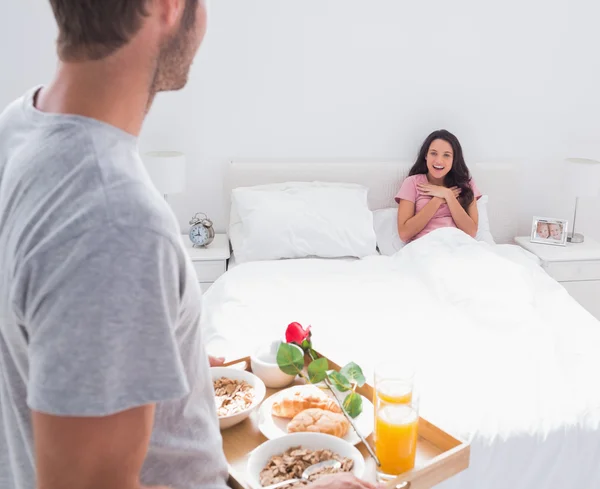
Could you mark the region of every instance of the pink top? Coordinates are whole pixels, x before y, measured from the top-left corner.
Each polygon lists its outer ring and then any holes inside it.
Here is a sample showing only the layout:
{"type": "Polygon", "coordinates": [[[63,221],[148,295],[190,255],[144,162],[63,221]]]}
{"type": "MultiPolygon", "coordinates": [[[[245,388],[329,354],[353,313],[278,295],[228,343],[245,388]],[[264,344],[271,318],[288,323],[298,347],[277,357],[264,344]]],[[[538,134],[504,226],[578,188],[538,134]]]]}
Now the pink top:
{"type": "MultiPolygon", "coordinates": [[[[419,174],[408,177],[404,180],[398,193],[394,199],[399,203],[400,199],[406,200],[415,203],[415,214],[419,212],[433,197],[422,194],[417,187],[418,184],[429,184],[426,174],[419,174]]],[[[444,202],[438,209],[432,218],[421,232],[414,236],[411,241],[421,237],[436,229],[444,227],[457,227],[451,215],[448,205],[444,202]]],[[[471,178],[470,185],[477,201],[482,195],[472,179],[471,178]]]]}

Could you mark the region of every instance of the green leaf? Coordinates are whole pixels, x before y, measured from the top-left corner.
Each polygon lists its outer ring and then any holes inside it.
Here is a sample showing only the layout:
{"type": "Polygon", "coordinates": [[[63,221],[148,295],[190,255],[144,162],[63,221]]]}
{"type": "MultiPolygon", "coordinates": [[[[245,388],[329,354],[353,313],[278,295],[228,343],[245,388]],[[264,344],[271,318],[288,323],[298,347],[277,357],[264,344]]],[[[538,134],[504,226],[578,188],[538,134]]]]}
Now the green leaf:
{"type": "Polygon", "coordinates": [[[366,379],[363,373],[361,368],[354,362],[350,362],[340,370],[341,375],[342,374],[352,382],[353,381],[357,383],[358,387],[362,387],[366,383],[366,379]]]}
{"type": "Polygon", "coordinates": [[[344,392],[350,390],[351,385],[347,378],[342,374],[334,370],[330,370],[327,374],[328,377],[331,382],[340,392],[344,392]]]}
{"type": "Polygon", "coordinates": [[[326,378],[326,374],[328,366],[328,362],[326,358],[321,358],[311,362],[308,366],[308,374],[310,383],[317,383],[322,381],[326,378]]]}
{"type": "Polygon", "coordinates": [[[305,341],[304,339],[301,345],[301,348],[305,351],[309,350],[311,347],[311,343],[310,341],[305,339],[305,341]]]}
{"type": "Polygon", "coordinates": [[[362,403],[362,397],[356,393],[352,393],[346,397],[343,403],[344,410],[347,412],[350,417],[355,418],[361,414],[363,408],[362,403]]]}
{"type": "Polygon", "coordinates": [[[276,359],[280,370],[289,375],[295,375],[300,374],[304,366],[304,357],[302,353],[298,348],[286,343],[282,343],[279,347],[276,359]]]}

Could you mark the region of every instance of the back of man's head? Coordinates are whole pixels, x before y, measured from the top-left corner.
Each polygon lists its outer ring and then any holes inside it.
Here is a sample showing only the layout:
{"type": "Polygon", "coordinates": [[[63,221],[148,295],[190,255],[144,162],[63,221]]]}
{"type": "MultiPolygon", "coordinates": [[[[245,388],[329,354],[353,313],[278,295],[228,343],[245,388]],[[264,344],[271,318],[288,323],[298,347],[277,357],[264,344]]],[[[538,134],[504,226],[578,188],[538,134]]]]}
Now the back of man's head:
{"type": "MultiPolygon", "coordinates": [[[[142,26],[144,18],[148,16],[148,8],[152,2],[162,0],[50,0],[51,5],[58,25],[59,33],[57,44],[59,58],[65,62],[103,59],[127,44],[142,26]]],[[[182,17],[182,28],[191,29],[194,24],[198,0],[185,0],[185,6],[182,17]]]]}

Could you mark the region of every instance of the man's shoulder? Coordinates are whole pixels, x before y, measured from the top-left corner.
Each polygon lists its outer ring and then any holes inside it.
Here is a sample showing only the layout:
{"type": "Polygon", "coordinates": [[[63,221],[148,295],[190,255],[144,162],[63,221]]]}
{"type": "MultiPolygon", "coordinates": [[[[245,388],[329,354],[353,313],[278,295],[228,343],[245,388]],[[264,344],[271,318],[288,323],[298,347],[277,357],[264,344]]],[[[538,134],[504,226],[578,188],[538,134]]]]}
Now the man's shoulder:
{"type": "Polygon", "coordinates": [[[54,161],[53,165],[61,180],[68,179],[68,192],[72,194],[72,204],[68,206],[85,212],[90,220],[105,219],[108,223],[121,228],[135,227],[141,225],[146,229],[152,229],[167,236],[177,234],[175,220],[167,204],[153,186],[138,152],[136,138],[114,127],[101,122],[85,119],[79,120],[70,120],[62,124],[50,151],[47,161],[54,161]],[[67,149],[58,142],[67,138],[72,142],[67,149]]]}
{"type": "Polygon", "coordinates": [[[103,205],[107,213],[108,220],[114,225],[121,228],[143,228],[172,239],[179,236],[178,225],[175,218],[166,201],[152,188],[141,182],[133,181],[127,183],[123,182],[115,185],[106,187],[105,192],[106,199],[103,205]]]}
{"type": "Polygon", "coordinates": [[[112,226],[122,229],[144,229],[172,240],[179,235],[177,223],[168,205],[153,187],[137,151],[135,140],[121,135],[112,128],[68,117],[55,119],[50,123],[25,129],[13,137],[23,141],[9,148],[7,168],[2,178],[11,190],[13,200],[18,206],[19,219],[17,225],[21,230],[21,242],[30,243],[31,247],[42,241],[50,247],[69,241],[99,227],[112,226]]]}

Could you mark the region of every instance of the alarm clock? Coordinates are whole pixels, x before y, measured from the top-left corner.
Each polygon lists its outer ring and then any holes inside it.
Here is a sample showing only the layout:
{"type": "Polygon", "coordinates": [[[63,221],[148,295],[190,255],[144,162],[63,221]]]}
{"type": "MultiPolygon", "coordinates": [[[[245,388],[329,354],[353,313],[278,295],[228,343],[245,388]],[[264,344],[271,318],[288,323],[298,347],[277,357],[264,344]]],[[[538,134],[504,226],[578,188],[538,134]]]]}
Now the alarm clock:
{"type": "Polygon", "coordinates": [[[206,247],[213,241],[215,234],[212,221],[203,213],[198,213],[190,220],[189,224],[191,225],[189,232],[189,237],[194,247],[206,247]]]}

